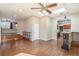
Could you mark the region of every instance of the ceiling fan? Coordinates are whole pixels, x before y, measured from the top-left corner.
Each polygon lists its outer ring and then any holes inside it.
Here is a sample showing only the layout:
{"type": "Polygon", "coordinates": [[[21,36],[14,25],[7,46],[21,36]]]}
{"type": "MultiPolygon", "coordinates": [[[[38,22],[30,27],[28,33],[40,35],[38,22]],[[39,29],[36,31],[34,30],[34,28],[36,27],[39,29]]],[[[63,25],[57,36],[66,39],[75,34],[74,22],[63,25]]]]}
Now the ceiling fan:
{"type": "Polygon", "coordinates": [[[48,9],[56,6],[57,6],[57,3],[53,3],[49,5],[45,6],[43,6],[45,5],[41,3],[37,3],[42,7],[40,8],[30,8],[33,9],[42,9],[39,11],[43,13],[43,11],[45,11],[49,13],[50,14],[53,12],[48,9]]]}

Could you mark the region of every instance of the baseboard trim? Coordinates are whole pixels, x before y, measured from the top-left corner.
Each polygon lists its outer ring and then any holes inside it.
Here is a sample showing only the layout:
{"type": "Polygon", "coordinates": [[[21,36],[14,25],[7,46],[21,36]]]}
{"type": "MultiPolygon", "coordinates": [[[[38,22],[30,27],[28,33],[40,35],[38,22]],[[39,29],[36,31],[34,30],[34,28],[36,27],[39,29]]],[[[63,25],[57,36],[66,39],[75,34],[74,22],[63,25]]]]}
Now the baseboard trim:
{"type": "Polygon", "coordinates": [[[39,40],[44,41],[50,41],[55,39],[47,39],[49,40],[41,39],[36,39],[34,40],[30,40],[33,41],[41,41],[39,40]]]}

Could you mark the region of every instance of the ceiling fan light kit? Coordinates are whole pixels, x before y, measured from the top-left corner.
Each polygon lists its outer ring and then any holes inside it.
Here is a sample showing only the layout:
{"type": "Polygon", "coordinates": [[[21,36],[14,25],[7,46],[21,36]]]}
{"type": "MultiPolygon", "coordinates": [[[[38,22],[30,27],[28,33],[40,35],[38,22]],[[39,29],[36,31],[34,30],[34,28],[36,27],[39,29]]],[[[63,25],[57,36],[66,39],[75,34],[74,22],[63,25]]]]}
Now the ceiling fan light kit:
{"type": "Polygon", "coordinates": [[[39,15],[44,16],[44,14],[40,12],[38,12],[39,15]]]}
{"type": "Polygon", "coordinates": [[[53,14],[51,13],[53,12],[48,9],[56,6],[57,6],[57,3],[53,3],[46,6],[44,4],[40,3],[37,3],[42,7],[40,8],[30,8],[33,9],[41,9],[40,13],[38,14],[43,15],[48,15],[48,13],[51,14],[53,14]]]}
{"type": "Polygon", "coordinates": [[[41,11],[38,13],[42,16],[45,16],[49,14],[44,10],[42,11],[41,11]]]}

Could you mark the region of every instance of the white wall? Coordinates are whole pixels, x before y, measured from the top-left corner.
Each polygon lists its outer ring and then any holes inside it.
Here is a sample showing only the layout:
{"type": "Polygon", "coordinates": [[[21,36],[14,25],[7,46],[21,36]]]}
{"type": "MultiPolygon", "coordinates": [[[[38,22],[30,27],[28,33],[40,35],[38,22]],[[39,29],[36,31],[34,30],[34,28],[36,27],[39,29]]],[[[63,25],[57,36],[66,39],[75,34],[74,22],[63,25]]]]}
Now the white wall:
{"type": "Polygon", "coordinates": [[[48,40],[52,38],[50,37],[51,35],[51,33],[50,29],[51,31],[50,27],[50,22],[51,22],[49,17],[42,17],[38,18],[38,17],[33,16],[29,18],[26,20],[26,31],[28,31],[32,32],[32,40],[36,40],[39,39],[47,41],[48,40]]]}
{"type": "MultiPolygon", "coordinates": [[[[22,31],[31,32],[32,32],[32,38],[31,36],[32,40],[40,39],[45,40],[46,40],[46,41],[50,39],[54,39],[57,40],[57,22],[59,19],[63,19],[65,17],[62,16],[54,18],[44,17],[40,17],[40,18],[33,16],[25,20],[19,20],[18,23],[19,24],[18,27],[18,33],[22,34],[22,31]],[[38,28],[37,30],[36,32],[36,28],[38,28]]],[[[66,16],[70,19],[71,19],[71,31],[74,32],[79,32],[79,13],[76,13],[74,14],[66,16]]]]}
{"type": "MultiPolygon", "coordinates": [[[[20,20],[22,19],[18,20],[17,21],[17,33],[21,35],[23,35],[23,31],[30,32],[31,32],[31,38],[32,42],[34,40],[40,39],[39,34],[39,21],[40,19],[38,17],[32,16],[27,19],[24,19],[20,20]]],[[[45,28],[44,27],[44,29],[45,29],[45,28]]],[[[42,35],[42,37],[43,37],[43,36],[42,35]]]]}
{"type": "Polygon", "coordinates": [[[0,44],[1,42],[1,24],[0,26],[0,44]]]}
{"type": "Polygon", "coordinates": [[[40,39],[39,36],[39,18],[37,17],[32,17],[32,40],[35,40],[40,39]]]}
{"type": "Polygon", "coordinates": [[[18,22],[17,27],[17,33],[22,35],[23,33],[21,32],[25,31],[25,20],[21,19],[23,20],[17,20],[17,24],[18,22]]]}
{"type": "Polygon", "coordinates": [[[52,33],[51,36],[52,34],[51,38],[52,39],[58,40],[57,39],[57,20],[59,19],[51,19],[52,21],[51,20],[52,24],[52,27],[51,25],[52,31],[51,31],[52,33]]]}
{"type": "MultiPolygon", "coordinates": [[[[1,24],[0,25],[0,44],[1,42],[1,24]]],[[[0,15],[0,22],[1,22],[1,18],[2,18],[0,15]]]]}
{"type": "Polygon", "coordinates": [[[38,39],[39,39],[39,18],[34,16],[29,17],[31,18],[26,19],[26,32],[31,32],[32,34],[31,35],[31,39],[32,41],[38,39]]]}
{"type": "MultiPolygon", "coordinates": [[[[71,19],[71,32],[79,32],[79,13],[76,13],[74,14],[66,16],[70,19],[71,19]]],[[[59,19],[63,19],[65,17],[62,16],[60,17],[55,18],[53,19],[52,17],[52,39],[53,39],[57,40],[57,22],[59,19]]]]}
{"type": "Polygon", "coordinates": [[[26,26],[25,29],[26,32],[32,32],[32,21],[31,17],[27,19],[26,19],[25,23],[26,21],[25,26],[26,26]]]}
{"type": "Polygon", "coordinates": [[[40,17],[40,21],[39,19],[40,23],[39,26],[40,24],[40,39],[45,40],[46,41],[52,39],[50,38],[51,36],[51,27],[50,26],[51,22],[49,17],[40,17]]]}
{"type": "Polygon", "coordinates": [[[76,14],[68,16],[71,18],[71,25],[72,29],[71,27],[71,32],[79,32],[79,13],[76,14]]]}
{"type": "Polygon", "coordinates": [[[40,25],[39,23],[40,27],[39,30],[40,28],[40,39],[42,40],[46,40],[46,22],[44,17],[41,17],[39,21],[40,21],[40,25]]]}

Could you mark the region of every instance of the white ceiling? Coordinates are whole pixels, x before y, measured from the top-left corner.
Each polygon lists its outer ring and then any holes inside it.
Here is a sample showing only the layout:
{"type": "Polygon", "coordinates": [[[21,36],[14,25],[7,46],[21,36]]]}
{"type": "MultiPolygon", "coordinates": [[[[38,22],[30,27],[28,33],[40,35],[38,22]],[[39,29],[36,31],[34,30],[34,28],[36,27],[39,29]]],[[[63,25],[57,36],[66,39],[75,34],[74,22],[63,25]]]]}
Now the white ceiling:
{"type": "MultiPolygon", "coordinates": [[[[6,3],[1,3],[0,6],[0,16],[7,17],[14,17],[19,19],[26,18],[33,15],[35,16],[39,16],[39,17],[41,16],[37,13],[41,10],[39,9],[32,10],[29,8],[36,7],[41,7],[41,6],[35,3],[27,3],[29,4],[25,3],[27,4],[23,3],[18,3],[20,4],[17,3],[13,4],[9,3],[8,5],[8,3],[4,4],[6,3]]],[[[65,14],[69,14],[79,12],[79,3],[58,3],[57,7],[50,8],[51,12],[52,11],[65,7],[67,10],[63,13],[65,14]]],[[[50,14],[47,16],[54,17],[58,16],[61,14],[52,15],[54,14],[50,14]]],[[[48,3],[43,4],[46,5],[48,5],[48,3]]]]}

